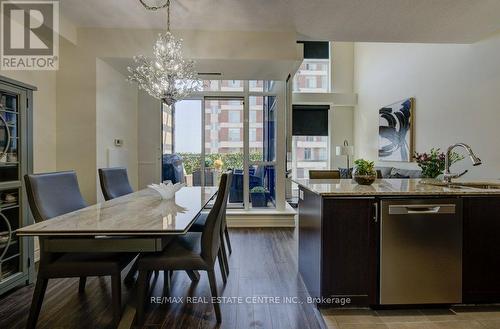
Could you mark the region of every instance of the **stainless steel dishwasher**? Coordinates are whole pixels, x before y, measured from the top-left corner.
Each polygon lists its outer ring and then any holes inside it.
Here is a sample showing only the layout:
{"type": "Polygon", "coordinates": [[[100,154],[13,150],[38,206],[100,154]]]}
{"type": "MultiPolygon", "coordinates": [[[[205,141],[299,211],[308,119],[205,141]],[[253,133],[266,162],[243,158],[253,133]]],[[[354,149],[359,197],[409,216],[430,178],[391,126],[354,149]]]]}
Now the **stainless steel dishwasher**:
{"type": "Polygon", "coordinates": [[[380,286],[380,304],[390,305],[403,304],[445,304],[460,303],[462,298],[462,223],[461,200],[453,198],[439,198],[437,199],[399,199],[395,200],[387,199],[381,201],[380,286]]]}

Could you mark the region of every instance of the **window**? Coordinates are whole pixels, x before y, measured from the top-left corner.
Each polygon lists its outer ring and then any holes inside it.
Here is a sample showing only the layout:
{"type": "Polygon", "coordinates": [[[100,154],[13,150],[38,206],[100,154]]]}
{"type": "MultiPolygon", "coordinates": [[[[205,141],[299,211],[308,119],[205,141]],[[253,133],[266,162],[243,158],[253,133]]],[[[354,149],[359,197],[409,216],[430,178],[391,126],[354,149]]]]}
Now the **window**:
{"type": "Polygon", "coordinates": [[[306,77],[307,87],[309,89],[313,89],[317,88],[317,81],[316,76],[308,76],[306,77]]]}
{"type": "Polygon", "coordinates": [[[307,178],[308,171],[312,169],[317,170],[321,170],[328,169],[328,149],[329,145],[328,140],[328,136],[293,136],[292,143],[292,177],[295,179],[307,178]]]}
{"type": "MultiPolygon", "coordinates": [[[[250,123],[256,123],[257,121],[257,111],[250,111],[249,114],[249,119],[250,123]]],[[[249,98],[251,99],[251,100],[255,98],[253,97],[249,98]]]]}
{"type": "Polygon", "coordinates": [[[251,128],[249,131],[249,140],[250,142],[254,142],[257,141],[257,132],[255,128],[251,128]]]}
{"type": "Polygon", "coordinates": [[[231,141],[238,142],[236,141],[241,141],[240,134],[240,129],[238,128],[229,128],[228,131],[228,140],[231,141]]]}
{"type": "Polygon", "coordinates": [[[312,154],[312,152],[310,148],[305,148],[304,151],[304,160],[311,160],[312,154]]]}
{"type": "Polygon", "coordinates": [[[330,61],[331,61],[328,42],[299,42],[304,44],[304,60],[294,77],[293,84],[293,92],[302,92],[323,93],[330,92],[330,61]]]}
{"type": "Polygon", "coordinates": [[[229,111],[229,122],[232,123],[240,123],[240,112],[238,111],[229,111]]]}

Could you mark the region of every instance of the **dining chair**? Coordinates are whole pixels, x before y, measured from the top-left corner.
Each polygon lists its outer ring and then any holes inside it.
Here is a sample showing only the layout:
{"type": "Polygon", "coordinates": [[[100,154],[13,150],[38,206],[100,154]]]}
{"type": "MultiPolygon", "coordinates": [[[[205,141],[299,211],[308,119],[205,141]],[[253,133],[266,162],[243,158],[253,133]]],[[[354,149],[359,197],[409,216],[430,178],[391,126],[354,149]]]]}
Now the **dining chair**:
{"type": "MultiPolygon", "coordinates": [[[[83,293],[85,289],[86,278],[90,276],[111,276],[113,320],[114,324],[118,324],[121,314],[121,272],[137,254],[125,253],[48,253],[44,251],[45,238],[40,236],[40,259],[35,287],[32,300],[27,326],[29,328],[35,328],[49,279],[60,278],[79,277],[79,292],[83,293]]],[[[29,205],[36,223],[71,212],[81,209],[87,206],[81,194],[75,171],[66,171],[53,173],[33,174],[24,176],[29,205]]]]}
{"type": "Polygon", "coordinates": [[[340,179],[340,174],[339,170],[309,170],[309,179],[340,179]]]}
{"type": "MultiPolygon", "coordinates": [[[[149,290],[149,283],[152,271],[161,270],[167,271],[178,270],[185,270],[206,271],[208,276],[212,297],[217,299],[218,295],[214,268],[217,257],[219,258],[219,264],[221,264],[221,228],[223,216],[226,207],[232,176],[231,171],[221,174],[219,186],[219,190],[214,204],[207,217],[203,232],[189,232],[173,240],[162,252],[143,254],[139,257],[138,264],[139,271],[138,284],[138,294],[137,321],[140,326],[144,321],[144,311],[147,291],[149,290]]],[[[214,302],[214,307],[217,323],[221,323],[221,316],[220,305],[214,302]]],[[[225,280],[222,268],[220,269],[225,282],[225,280]]]]}
{"type": "Polygon", "coordinates": [[[134,192],[129,182],[127,173],[127,169],[122,167],[116,167],[114,168],[99,168],[98,171],[101,188],[105,201],[129,194],[134,192]]]}
{"type": "MultiPolygon", "coordinates": [[[[229,271],[228,256],[227,252],[232,253],[232,249],[228,230],[226,218],[226,211],[224,211],[222,215],[221,235],[220,242],[221,240],[222,258],[225,275],[229,275],[229,271]],[[227,243],[227,249],[225,248],[227,243]]],[[[208,218],[209,212],[201,212],[198,216],[195,222],[191,227],[189,231],[192,232],[203,232],[205,227],[207,218],[208,218]]],[[[228,189],[226,193],[230,193],[232,189],[228,189]]],[[[234,178],[233,174],[231,178],[234,178]]]]}

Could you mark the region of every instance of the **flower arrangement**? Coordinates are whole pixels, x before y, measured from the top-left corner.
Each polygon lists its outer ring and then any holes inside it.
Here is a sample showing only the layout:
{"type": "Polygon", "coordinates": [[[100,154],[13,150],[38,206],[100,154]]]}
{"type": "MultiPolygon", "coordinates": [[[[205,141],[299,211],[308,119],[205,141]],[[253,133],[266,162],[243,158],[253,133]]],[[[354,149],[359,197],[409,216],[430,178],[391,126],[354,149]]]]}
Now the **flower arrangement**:
{"type": "Polygon", "coordinates": [[[214,161],[214,168],[219,171],[223,169],[222,168],[224,164],[222,160],[222,159],[219,158],[214,161]]]}
{"type": "MultiPolygon", "coordinates": [[[[422,178],[436,178],[444,172],[445,168],[445,152],[440,152],[440,148],[433,148],[427,153],[421,153],[415,152],[413,157],[416,161],[418,166],[422,169],[422,178]]],[[[455,163],[465,158],[456,152],[452,152],[449,160],[451,165],[455,163]]]]}

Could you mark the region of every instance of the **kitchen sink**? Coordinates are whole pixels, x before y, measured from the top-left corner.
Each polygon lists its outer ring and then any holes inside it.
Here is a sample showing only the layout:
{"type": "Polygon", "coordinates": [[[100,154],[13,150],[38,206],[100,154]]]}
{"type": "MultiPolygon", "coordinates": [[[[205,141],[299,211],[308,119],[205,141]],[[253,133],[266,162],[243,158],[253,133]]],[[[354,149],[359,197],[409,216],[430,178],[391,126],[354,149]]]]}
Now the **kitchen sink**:
{"type": "Polygon", "coordinates": [[[479,182],[465,182],[453,183],[453,182],[448,184],[448,187],[458,186],[463,187],[467,187],[481,189],[500,189],[500,183],[479,182]]]}
{"type": "Polygon", "coordinates": [[[441,181],[439,181],[435,180],[437,181],[427,182],[422,182],[425,184],[445,187],[450,188],[460,189],[463,188],[472,188],[489,190],[490,189],[495,190],[500,189],[500,182],[465,182],[454,182],[448,183],[441,181]]]}

